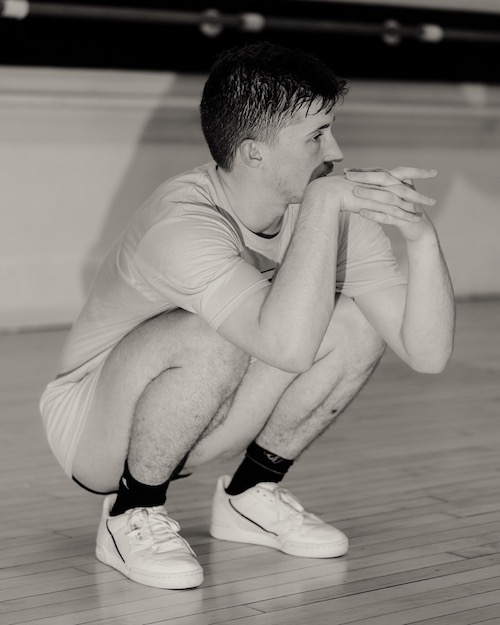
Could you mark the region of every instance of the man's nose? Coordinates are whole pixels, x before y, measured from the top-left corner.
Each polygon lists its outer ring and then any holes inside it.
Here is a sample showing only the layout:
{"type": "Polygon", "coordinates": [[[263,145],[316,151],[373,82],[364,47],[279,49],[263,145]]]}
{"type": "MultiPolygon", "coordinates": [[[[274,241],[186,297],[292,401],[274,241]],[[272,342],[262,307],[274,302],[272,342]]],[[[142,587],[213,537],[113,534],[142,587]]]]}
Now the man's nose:
{"type": "Polygon", "coordinates": [[[336,140],[333,135],[330,135],[330,138],[327,144],[324,157],[324,162],[339,162],[343,160],[344,156],[336,140]]]}

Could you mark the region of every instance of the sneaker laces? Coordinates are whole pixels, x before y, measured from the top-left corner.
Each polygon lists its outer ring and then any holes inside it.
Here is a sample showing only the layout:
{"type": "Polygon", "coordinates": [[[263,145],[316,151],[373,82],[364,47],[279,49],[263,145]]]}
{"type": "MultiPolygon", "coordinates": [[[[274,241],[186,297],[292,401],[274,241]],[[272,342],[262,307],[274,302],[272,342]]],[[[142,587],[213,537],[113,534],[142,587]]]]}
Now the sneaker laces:
{"type": "Polygon", "coordinates": [[[274,498],[274,503],[278,511],[278,520],[280,521],[286,518],[291,520],[293,529],[300,529],[304,522],[307,512],[296,497],[291,492],[286,489],[277,486],[272,490],[274,498]]]}
{"type": "Polygon", "coordinates": [[[195,554],[187,541],[178,534],[180,527],[179,523],[167,515],[163,508],[161,506],[148,509],[139,509],[133,512],[129,520],[129,529],[127,535],[144,545],[150,548],[153,552],[158,553],[164,552],[176,549],[180,547],[189,550],[193,556],[195,554]]]}

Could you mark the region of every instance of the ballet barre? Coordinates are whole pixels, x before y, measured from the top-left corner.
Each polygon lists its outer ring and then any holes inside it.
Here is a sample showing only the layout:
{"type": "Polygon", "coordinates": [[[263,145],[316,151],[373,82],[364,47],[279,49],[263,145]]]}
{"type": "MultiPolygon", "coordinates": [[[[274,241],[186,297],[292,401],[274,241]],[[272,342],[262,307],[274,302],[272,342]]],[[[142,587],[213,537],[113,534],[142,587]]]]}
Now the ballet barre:
{"type": "Polygon", "coordinates": [[[321,19],[309,19],[273,16],[265,16],[259,13],[247,12],[236,14],[222,13],[214,8],[199,12],[141,8],[45,3],[22,0],[0,0],[0,18],[23,20],[30,17],[79,19],[108,21],[181,25],[197,27],[206,37],[216,37],[225,29],[234,29],[249,33],[259,33],[267,30],[271,30],[366,36],[379,36],[387,45],[397,45],[405,38],[427,43],[435,44],[445,41],[454,41],[496,44],[500,44],[500,32],[451,28],[431,23],[411,25],[405,25],[392,18],[379,23],[349,22],[321,19]]]}

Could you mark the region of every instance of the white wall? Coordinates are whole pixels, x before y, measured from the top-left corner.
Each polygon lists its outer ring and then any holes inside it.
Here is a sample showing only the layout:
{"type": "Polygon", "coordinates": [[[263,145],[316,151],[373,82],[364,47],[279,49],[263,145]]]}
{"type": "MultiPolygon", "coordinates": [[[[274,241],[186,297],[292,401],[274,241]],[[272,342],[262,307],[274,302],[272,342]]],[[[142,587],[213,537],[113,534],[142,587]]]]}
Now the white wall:
{"type": "MultiPolygon", "coordinates": [[[[0,328],[34,327],[70,323],[78,312],[100,260],[140,204],[162,180],[210,159],[199,128],[198,103],[204,77],[157,73],[0,67],[0,328]]],[[[351,91],[337,117],[336,135],[345,153],[345,166],[391,166],[403,164],[438,168],[439,176],[432,184],[419,185],[440,200],[433,212],[458,296],[500,295],[500,247],[497,241],[500,230],[500,88],[471,85],[452,86],[362,82],[351,84],[351,91]]],[[[403,259],[400,241],[394,238],[397,253],[403,259]]]]}

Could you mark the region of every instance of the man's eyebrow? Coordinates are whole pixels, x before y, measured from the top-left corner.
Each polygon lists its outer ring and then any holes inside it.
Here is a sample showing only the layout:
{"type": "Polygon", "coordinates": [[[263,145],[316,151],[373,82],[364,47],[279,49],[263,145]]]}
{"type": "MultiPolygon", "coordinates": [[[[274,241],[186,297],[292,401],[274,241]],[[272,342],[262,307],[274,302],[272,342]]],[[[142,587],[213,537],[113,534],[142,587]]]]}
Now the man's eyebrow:
{"type": "MultiPolygon", "coordinates": [[[[330,128],[331,124],[324,124],[318,128],[316,128],[310,133],[311,135],[321,130],[325,130],[328,128],[330,128]]],[[[335,121],[334,119],[333,121],[335,121]]]]}

